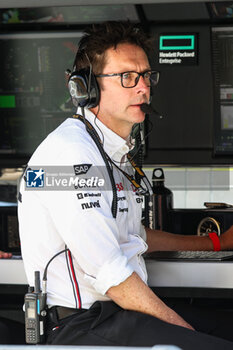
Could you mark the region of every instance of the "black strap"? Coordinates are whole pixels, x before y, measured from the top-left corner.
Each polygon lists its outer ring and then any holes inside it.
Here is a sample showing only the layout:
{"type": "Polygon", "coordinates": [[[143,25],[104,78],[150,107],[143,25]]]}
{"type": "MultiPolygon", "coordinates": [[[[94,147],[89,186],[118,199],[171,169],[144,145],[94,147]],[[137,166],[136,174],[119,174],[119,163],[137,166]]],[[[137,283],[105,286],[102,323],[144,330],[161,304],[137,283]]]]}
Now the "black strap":
{"type": "Polygon", "coordinates": [[[109,158],[103,148],[102,143],[96,131],[90,122],[87,120],[81,115],[76,114],[72,116],[74,117],[73,118],[80,120],[85,124],[87,132],[89,133],[96,145],[105,163],[107,169],[111,184],[112,188],[113,196],[112,206],[111,209],[113,217],[116,218],[117,214],[117,191],[115,181],[114,179],[112,170],[109,163],[108,158],[109,158]]]}
{"type": "Polygon", "coordinates": [[[52,322],[52,323],[56,324],[60,321],[65,318],[76,314],[80,314],[86,311],[86,309],[81,309],[71,308],[60,306],[54,306],[48,309],[47,310],[48,321],[52,322]]]}

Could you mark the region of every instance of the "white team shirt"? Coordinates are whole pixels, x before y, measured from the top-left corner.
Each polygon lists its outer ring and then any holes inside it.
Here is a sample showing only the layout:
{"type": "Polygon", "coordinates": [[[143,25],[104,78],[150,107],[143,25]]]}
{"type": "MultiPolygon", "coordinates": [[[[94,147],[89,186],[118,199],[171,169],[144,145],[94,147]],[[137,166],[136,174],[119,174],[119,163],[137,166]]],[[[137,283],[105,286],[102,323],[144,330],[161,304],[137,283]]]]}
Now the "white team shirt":
{"type": "MultiPolygon", "coordinates": [[[[112,189],[96,190],[85,188],[79,188],[70,190],[42,191],[25,189],[25,181],[21,180],[20,189],[22,200],[18,205],[19,228],[23,261],[29,285],[34,285],[34,271],[40,271],[42,277],[46,265],[52,257],[67,246],[70,253],[63,253],[56,257],[48,267],[47,284],[47,304],[52,305],[57,305],[69,307],[88,308],[97,300],[110,300],[106,293],[110,287],[118,285],[129,277],[135,271],[147,284],[147,273],[142,255],[147,249],[145,230],[141,224],[141,206],[142,198],[132,189],[132,185],[116,167],[112,166],[113,174],[117,188],[118,206],[116,220],[112,215],[111,209],[113,196],[112,189]]],[[[72,118],[68,118],[44,140],[36,150],[30,160],[28,166],[32,169],[45,166],[70,166],[79,170],[83,164],[98,169],[98,173],[106,178],[105,163],[90,135],[88,134],[82,121],[72,118]]],[[[94,116],[89,110],[85,110],[86,117],[95,128],[103,143],[104,150],[118,166],[124,168],[129,147],[126,141],[109,129],[94,116]]]]}

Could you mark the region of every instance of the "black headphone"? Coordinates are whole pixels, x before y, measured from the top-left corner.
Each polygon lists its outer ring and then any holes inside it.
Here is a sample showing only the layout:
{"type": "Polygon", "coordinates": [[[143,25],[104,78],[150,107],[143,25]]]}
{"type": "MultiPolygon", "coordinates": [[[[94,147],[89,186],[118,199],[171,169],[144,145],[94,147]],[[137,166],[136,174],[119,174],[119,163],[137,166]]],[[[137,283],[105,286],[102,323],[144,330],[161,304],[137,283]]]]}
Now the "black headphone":
{"type": "Polygon", "coordinates": [[[86,37],[83,37],[80,42],[75,59],[74,67],[72,74],[69,69],[65,72],[69,75],[68,86],[69,92],[71,96],[73,104],[77,107],[79,106],[82,107],[91,108],[95,107],[99,104],[100,96],[100,92],[98,84],[95,76],[92,71],[92,66],[89,60],[88,56],[85,51],[86,45],[86,37]],[[84,54],[89,62],[89,68],[84,68],[76,71],[76,62],[80,56],[84,54]]]}

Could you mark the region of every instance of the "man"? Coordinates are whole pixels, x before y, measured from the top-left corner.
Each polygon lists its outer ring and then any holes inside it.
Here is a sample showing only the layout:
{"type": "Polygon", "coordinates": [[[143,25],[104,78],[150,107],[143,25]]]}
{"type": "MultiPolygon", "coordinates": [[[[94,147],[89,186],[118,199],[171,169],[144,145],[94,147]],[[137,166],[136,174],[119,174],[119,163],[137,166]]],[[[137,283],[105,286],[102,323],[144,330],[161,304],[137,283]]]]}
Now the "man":
{"type": "MultiPolygon", "coordinates": [[[[112,22],[93,26],[86,34],[77,53],[74,70],[79,71],[85,68],[95,76],[99,85],[100,98],[88,108],[78,108],[77,114],[83,113],[85,118],[69,118],[45,139],[35,152],[29,163],[30,168],[49,166],[72,166],[76,175],[84,173],[88,176],[92,168],[107,181],[106,170],[109,166],[117,191],[117,212],[114,202],[114,191],[109,188],[95,190],[78,186],[72,191],[26,191],[23,180],[20,187],[21,199],[18,206],[22,253],[29,282],[33,286],[34,271],[38,270],[43,272],[48,261],[57,254],[48,269],[48,296],[47,301],[50,308],[48,312],[47,344],[111,345],[150,346],[157,344],[173,344],[185,349],[232,349],[233,343],[195,331],[198,327],[197,323],[193,326],[156,296],[146,284],[147,276],[142,254],[147,251],[160,250],[213,250],[213,243],[209,237],[181,236],[143,228],[141,224],[141,197],[127,174],[128,169],[127,154],[133,146],[130,136],[133,125],[144,121],[145,115],[140,106],[150,101],[150,86],[158,81],[158,73],[152,71],[147,56],[148,40],[144,34],[129,23],[118,23],[112,22]]],[[[221,236],[221,249],[233,248],[233,227],[221,236]]],[[[216,327],[215,323],[209,327],[209,334],[216,327]]]]}

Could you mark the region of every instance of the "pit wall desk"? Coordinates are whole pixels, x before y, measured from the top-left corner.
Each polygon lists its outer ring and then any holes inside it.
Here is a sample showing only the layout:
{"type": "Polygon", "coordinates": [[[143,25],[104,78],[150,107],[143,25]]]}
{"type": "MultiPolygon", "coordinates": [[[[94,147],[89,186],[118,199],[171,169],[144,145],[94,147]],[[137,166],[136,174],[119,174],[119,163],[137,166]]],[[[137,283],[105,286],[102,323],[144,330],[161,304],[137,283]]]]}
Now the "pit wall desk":
{"type": "MultiPolygon", "coordinates": [[[[233,298],[233,261],[213,262],[200,262],[164,261],[146,260],[148,275],[148,284],[151,287],[161,295],[165,296],[200,297],[208,297],[233,298]]],[[[0,259],[0,293],[2,288],[11,286],[12,290],[17,290],[20,286],[24,289],[27,284],[27,282],[22,259],[0,259]]]]}

